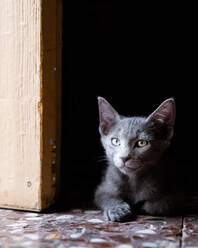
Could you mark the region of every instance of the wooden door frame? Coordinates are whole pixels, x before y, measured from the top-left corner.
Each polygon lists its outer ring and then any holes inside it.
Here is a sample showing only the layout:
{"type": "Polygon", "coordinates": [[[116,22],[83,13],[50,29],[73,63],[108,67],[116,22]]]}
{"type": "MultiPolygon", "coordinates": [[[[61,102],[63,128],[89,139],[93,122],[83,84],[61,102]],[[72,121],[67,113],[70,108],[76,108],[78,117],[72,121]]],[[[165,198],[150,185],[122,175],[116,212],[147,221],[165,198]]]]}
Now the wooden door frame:
{"type": "Polygon", "coordinates": [[[2,117],[3,121],[0,125],[1,138],[0,145],[2,152],[0,155],[0,167],[1,171],[0,180],[0,207],[6,208],[30,210],[35,211],[41,211],[47,208],[54,203],[58,196],[60,191],[60,156],[61,134],[61,59],[62,37],[62,0],[2,0],[0,3],[1,12],[0,21],[0,52],[4,63],[0,63],[0,112],[3,107],[2,117]],[[30,144],[33,149],[26,149],[30,144]],[[11,158],[11,163],[8,162],[8,158],[11,158]]]}

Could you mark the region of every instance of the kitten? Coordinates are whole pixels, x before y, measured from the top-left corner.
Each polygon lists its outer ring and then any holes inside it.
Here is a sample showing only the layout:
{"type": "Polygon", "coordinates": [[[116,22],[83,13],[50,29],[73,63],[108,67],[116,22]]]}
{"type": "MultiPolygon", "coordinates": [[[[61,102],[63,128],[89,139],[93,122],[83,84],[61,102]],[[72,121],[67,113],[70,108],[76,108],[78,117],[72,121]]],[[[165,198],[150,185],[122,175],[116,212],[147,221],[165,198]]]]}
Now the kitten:
{"type": "Polygon", "coordinates": [[[105,218],[111,221],[124,221],[129,219],[138,212],[145,213],[152,215],[169,215],[179,213],[184,207],[191,206],[188,193],[192,192],[190,188],[187,194],[183,192],[189,189],[183,184],[182,169],[178,174],[178,165],[174,169],[174,164],[167,160],[166,151],[171,141],[174,131],[175,118],[176,110],[174,98],[166,99],[152,114],[147,117],[132,117],[130,118],[119,115],[113,107],[102,97],[98,97],[100,122],[99,129],[102,144],[105,150],[108,162],[108,166],[102,182],[98,187],[95,193],[95,204],[104,211],[105,218]]]}

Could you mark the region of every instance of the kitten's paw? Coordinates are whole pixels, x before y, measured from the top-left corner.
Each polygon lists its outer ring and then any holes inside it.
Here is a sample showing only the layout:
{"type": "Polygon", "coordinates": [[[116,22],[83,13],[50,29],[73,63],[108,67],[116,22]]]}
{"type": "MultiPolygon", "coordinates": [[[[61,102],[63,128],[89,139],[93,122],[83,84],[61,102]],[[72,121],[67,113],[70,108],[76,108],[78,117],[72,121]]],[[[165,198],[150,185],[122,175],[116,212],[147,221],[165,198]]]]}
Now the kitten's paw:
{"type": "Polygon", "coordinates": [[[113,206],[104,210],[104,213],[105,219],[115,222],[127,221],[128,220],[132,217],[132,214],[130,206],[126,203],[124,202],[118,205],[114,206],[113,206]]]}

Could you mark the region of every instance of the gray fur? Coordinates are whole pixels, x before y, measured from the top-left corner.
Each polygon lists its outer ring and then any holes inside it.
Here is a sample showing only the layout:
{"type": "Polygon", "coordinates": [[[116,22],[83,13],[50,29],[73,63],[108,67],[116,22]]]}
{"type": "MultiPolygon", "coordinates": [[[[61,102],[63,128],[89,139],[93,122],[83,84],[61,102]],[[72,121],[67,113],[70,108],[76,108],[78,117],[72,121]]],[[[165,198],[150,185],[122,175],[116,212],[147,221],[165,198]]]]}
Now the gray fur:
{"type": "Polygon", "coordinates": [[[126,117],[119,115],[115,109],[103,98],[98,97],[100,122],[99,131],[101,135],[101,141],[105,151],[108,162],[108,166],[103,179],[101,183],[98,187],[95,194],[95,202],[104,212],[105,218],[112,221],[124,221],[130,219],[138,210],[153,215],[163,215],[174,213],[176,208],[180,205],[180,198],[176,198],[174,192],[177,190],[173,188],[171,194],[168,189],[172,187],[171,183],[166,187],[166,172],[163,165],[163,156],[170,142],[173,135],[175,118],[175,102],[173,98],[168,99],[161,104],[149,117],[126,117]],[[145,140],[149,142],[143,147],[137,147],[138,140],[145,140]],[[116,146],[112,145],[112,138],[119,138],[120,145],[116,146]],[[122,158],[127,158],[127,162],[123,162],[122,158]]]}

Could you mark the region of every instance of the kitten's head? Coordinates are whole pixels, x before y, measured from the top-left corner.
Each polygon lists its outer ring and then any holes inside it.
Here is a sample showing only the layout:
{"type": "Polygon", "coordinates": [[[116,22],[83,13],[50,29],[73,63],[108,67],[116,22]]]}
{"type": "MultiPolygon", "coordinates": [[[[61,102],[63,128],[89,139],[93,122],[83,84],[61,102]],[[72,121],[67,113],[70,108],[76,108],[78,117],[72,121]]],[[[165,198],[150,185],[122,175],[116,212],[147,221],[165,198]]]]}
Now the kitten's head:
{"type": "Polygon", "coordinates": [[[98,97],[99,109],[99,118],[100,120],[99,131],[101,135],[101,140],[105,150],[108,160],[114,164],[119,170],[125,174],[133,173],[142,169],[149,165],[154,164],[161,156],[170,143],[174,131],[175,113],[175,102],[173,98],[168,99],[161,104],[152,114],[147,117],[130,117],[130,118],[119,115],[115,109],[102,97],[98,97]]]}

